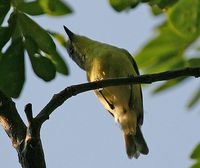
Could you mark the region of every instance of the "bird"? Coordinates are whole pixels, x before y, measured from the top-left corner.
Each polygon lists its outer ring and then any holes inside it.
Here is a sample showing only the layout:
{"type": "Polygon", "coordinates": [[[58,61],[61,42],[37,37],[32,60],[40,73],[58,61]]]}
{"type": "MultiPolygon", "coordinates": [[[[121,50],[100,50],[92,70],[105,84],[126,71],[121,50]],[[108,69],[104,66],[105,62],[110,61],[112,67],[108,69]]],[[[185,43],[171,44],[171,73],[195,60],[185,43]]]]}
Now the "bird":
{"type": "MultiPolygon", "coordinates": [[[[73,33],[73,32],[64,25],[64,29],[68,37],[68,41],[66,46],[68,54],[77,65],[86,72],[86,77],[89,82],[97,81],[111,78],[115,78],[136,76],[140,75],[137,65],[135,61],[131,55],[127,50],[113,46],[112,45],[96,41],[84,36],[73,33]]],[[[96,95],[105,108],[114,118],[120,126],[123,133],[127,156],[131,159],[133,157],[137,159],[141,154],[146,155],[149,153],[149,149],[141,131],[141,127],[143,123],[144,114],[143,109],[143,100],[141,86],[140,84],[128,84],[130,85],[111,86],[104,88],[94,90],[96,95]]]]}

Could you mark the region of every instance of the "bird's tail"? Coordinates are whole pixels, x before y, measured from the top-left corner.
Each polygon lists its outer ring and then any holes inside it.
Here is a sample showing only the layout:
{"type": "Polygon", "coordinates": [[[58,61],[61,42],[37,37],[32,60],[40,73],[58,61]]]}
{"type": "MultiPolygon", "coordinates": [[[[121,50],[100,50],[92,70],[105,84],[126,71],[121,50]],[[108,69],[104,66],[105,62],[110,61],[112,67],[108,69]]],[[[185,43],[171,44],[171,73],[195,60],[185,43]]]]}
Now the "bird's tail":
{"type": "Polygon", "coordinates": [[[125,142],[126,146],[126,151],[129,158],[131,159],[132,157],[137,158],[139,157],[140,153],[146,155],[148,154],[149,150],[147,145],[145,141],[139,126],[137,126],[137,130],[135,135],[132,133],[124,133],[125,142]]]}

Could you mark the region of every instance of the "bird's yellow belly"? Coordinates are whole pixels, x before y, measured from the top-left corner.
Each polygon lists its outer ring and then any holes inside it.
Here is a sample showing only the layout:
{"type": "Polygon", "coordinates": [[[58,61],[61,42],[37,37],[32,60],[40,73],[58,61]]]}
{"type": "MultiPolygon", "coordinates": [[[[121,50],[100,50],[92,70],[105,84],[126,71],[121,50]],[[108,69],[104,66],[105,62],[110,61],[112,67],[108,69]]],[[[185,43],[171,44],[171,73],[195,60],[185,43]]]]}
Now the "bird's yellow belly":
{"type": "MultiPolygon", "coordinates": [[[[116,121],[121,125],[122,129],[126,132],[131,132],[135,133],[137,121],[137,116],[135,112],[134,111],[134,107],[130,107],[129,103],[132,90],[131,85],[123,85],[121,86],[113,86],[95,90],[95,94],[96,94],[100,101],[109,112],[112,113],[116,121]]],[[[106,79],[116,77],[109,71],[110,72],[105,71],[100,67],[96,66],[90,73],[89,77],[89,81],[94,81],[106,79]]],[[[125,75],[128,76],[128,75],[129,74],[125,75]]]]}

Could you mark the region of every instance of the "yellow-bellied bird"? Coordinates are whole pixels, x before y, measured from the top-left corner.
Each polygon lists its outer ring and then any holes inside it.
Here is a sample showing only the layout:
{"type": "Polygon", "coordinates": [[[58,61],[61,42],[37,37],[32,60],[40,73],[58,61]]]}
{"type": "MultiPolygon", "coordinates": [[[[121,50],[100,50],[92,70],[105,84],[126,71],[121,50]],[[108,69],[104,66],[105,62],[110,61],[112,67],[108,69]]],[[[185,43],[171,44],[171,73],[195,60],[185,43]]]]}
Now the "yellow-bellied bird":
{"type": "MultiPolygon", "coordinates": [[[[69,38],[67,49],[70,56],[79,66],[81,68],[86,71],[88,81],[90,82],[104,79],[122,77],[136,76],[140,74],[136,63],[130,54],[124,49],[119,48],[103,43],[95,41],[84,36],[77,35],[72,32],[66,27],[64,25],[64,28],[69,38]]],[[[149,150],[141,132],[141,126],[143,123],[143,102],[141,88],[140,84],[134,84],[130,85],[126,85],[106,87],[106,88],[95,90],[96,95],[107,110],[115,119],[120,125],[124,135],[126,147],[126,151],[129,158],[133,157],[138,158],[139,154],[148,154],[149,150]]]]}

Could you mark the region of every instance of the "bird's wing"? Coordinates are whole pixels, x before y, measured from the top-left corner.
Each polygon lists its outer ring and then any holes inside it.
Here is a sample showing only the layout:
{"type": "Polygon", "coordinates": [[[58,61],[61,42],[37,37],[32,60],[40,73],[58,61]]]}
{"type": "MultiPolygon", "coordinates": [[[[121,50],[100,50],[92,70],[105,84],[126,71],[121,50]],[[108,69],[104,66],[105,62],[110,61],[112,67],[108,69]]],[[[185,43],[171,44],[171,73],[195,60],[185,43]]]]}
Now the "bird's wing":
{"type": "MultiPolygon", "coordinates": [[[[138,76],[139,75],[140,75],[138,67],[134,59],[130,54],[128,51],[123,49],[125,54],[129,59],[131,61],[132,65],[135,70],[138,76]]],[[[141,107],[142,105],[141,109],[142,109],[141,113],[138,117],[138,121],[139,125],[142,125],[143,123],[143,112],[144,114],[143,109],[143,97],[141,88],[140,86],[140,90],[141,102],[141,107]]]]}
{"type": "Polygon", "coordinates": [[[135,61],[132,56],[133,55],[129,55],[131,54],[127,51],[128,50],[122,49],[127,57],[128,57],[132,64],[138,76],[139,75],[140,75],[138,67],[135,61]]]}

